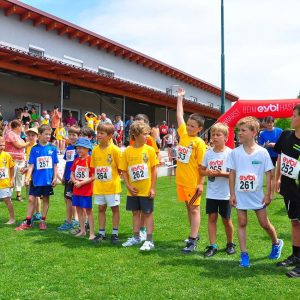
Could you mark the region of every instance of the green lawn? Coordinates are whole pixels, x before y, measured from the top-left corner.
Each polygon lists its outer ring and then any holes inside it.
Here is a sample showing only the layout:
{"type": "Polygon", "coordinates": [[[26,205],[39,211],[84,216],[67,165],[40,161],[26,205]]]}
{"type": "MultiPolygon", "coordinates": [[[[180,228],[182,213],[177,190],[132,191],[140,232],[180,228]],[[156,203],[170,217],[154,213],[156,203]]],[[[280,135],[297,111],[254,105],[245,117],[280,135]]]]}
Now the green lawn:
{"type": "MultiPolygon", "coordinates": [[[[1,266],[0,299],[187,299],[191,298],[196,299],[269,299],[286,298],[300,299],[299,290],[299,280],[286,278],[284,269],[277,268],[274,262],[267,259],[271,244],[265,233],[260,229],[253,213],[250,213],[248,233],[248,248],[252,266],[248,269],[239,268],[239,253],[229,256],[221,251],[211,259],[203,259],[203,250],[208,245],[207,230],[207,217],[205,213],[205,201],[202,206],[201,239],[198,245],[198,251],[191,255],[181,254],[180,250],[184,245],[183,241],[188,235],[187,219],[184,204],[177,203],[174,180],[167,177],[158,179],[155,213],[155,232],[154,236],[156,249],[148,253],[140,253],[138,247],[126,248],[111,245],[108,240],[98,246],[93,244],[86,238],[77,238],[67,233],[56,232],[56,228],[64,219],[65,212],[61,186],[57,187],[51,201],[48,219],[48,230],[44,232],[39,231],[38,224],[30,231],[16,232],[14,228],[3,224],[7,219],[7,211],[3,202],[0,206],[0,260],[1,266]]],[[[290,255],[291,250],[289,222],[286,215],[282,198],[274,200],[268,210],[270,218],[277,229],[279,235],[285,242],[283,257],[290,255]]],[[[124,240],[131,234],[131,214],[125,211],[125,189],[123,188],[121,211],[120,237],[124,240]]],[[[21,221],[25,216],[27,201],[22,203],[14,202],[17,219],[21,221]]],[[[219,236],[218,243],[222,249],[225,245],[225,235],[221,224],[219,224],[219,236]]],[[[111,232],[110,211],[107,232],[111,232]]],[[[233,210],[233,220],[236,225],[236,212],[233,210]]]]}

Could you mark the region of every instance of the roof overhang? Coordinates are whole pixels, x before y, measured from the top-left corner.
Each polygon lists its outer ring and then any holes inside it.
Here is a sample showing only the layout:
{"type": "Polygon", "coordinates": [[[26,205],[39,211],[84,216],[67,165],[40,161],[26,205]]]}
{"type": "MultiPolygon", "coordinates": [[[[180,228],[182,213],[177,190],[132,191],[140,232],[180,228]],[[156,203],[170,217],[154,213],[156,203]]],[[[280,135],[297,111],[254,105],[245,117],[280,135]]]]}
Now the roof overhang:
{"type": "MultiPolygon", "coordinates": [[[[67,35],[69,39],[77,39],[80,44],[88,43],[90,47],[96,47],[99,49],[128,60],[132,62],[161,73],[165,75],[181,81],[221,97],[221,89],[209,83],[177,69],[139,52],[99,35],[68,22],[64,20],[42,11],[16,0],[0,0],[0,9],[4,9],[5,16],[18,15],[21,22],[29,20],[32,21],[32,26],[41,26],[43,25],[46,31],[56,31],[59,36],[67,35]]],[[[231,93],[226,92],[225,96],[227,100],[234,102],[238,100],[238,96],[231,93]]]]}
{"type": "MultiPolygon", "coordinates": [[[[5,46],[0,45],[0,68],[11,71],[51,80],[56,81],[63,81],[75,86],[81,87],[101,92],[104,92],[127,97],[145,102],[176,109],[176,97],[157,90],[153,89],[127,81],[116,78],[110,78],[93,71],[64,63],[56,60],[43,57],[39,57],[20,50],[5,46]]],[[[185,102],[185,110],[189,112],[197,112],[207,117],[216,118],[220,117],[220,111],[204,105],[187,100],[185,102]]]]}

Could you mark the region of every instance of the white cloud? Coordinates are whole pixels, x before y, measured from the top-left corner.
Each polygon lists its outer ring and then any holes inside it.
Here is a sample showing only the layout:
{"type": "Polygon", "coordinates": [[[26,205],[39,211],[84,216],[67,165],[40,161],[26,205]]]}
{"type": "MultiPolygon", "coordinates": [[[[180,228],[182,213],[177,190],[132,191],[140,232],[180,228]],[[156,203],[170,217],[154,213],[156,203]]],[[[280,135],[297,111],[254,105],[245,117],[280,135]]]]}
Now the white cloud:
{"type": "MultiPolygon", "coordinates": [[[[110,2],[100,3],[98,7],[88,8],[81,13],[81,26],[88,28],[100,34],[144,53],[220,87],[220,0],[125,0],[115,0],[110,2]]],[[[225,10],[225,48],[226,70],[226,89],[246,99],[259,99],[294,98],[300,88],[300,77],[298,73],[300,69],[300,24],[299,19],[300,1],[296,0],[279,1],[259,0],[244,1],[236,0],[224,0],[225,10]]]]}

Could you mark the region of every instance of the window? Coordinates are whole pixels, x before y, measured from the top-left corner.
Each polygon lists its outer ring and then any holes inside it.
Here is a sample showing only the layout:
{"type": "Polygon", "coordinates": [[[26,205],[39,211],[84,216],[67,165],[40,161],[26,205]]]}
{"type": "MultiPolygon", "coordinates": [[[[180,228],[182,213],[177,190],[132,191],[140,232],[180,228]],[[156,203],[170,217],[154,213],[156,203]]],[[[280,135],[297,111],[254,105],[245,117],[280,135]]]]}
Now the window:
{"type": "Polygon", "coordinates": [[[115,72],[112,70],[105,68],[101,66],[99,66],[98,69],[98,74],[104,76],[111,78],[114,78],[115,72]]]}
{"type": "Polygon", "coordinates": [[[42,57],[44,57],[45,49],[32,45],[29,45],[29,53],[35,56],[42,57]]]}
{"type": "Polygon", "coordinates": [[[79,67],[81,67],[82,69],[83,65],[83,61],[66,55],[64,55],[64,62],[65,62],[72,65],[79,67]]]}

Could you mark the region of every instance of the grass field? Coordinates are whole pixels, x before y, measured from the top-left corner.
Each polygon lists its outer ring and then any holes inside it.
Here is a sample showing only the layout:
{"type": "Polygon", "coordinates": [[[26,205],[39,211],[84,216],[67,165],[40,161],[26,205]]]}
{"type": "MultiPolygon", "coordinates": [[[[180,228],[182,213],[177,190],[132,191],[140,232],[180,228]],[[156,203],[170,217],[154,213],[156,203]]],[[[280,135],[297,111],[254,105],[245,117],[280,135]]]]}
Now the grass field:
{"type": "MultiPolygon", "coordinates": [[[[2,224],[7,220],[7,211],[3,202],[0,206],[0,254],[1,271],[0,290],[0,299],[203,299],[279,299],[300,299],[299,288],[299,280],[286,278],[284,269],[276,268],[274,261],[270,261],[267,257],[270,251],[271,244],[267,236],[258,226],[254,213],[250,213],[248,233],[248,248],[252,266],[248,269],[239,268],[239,253],[229,256],[220,251],[213,258],[203,259],[203,250],[208,245],[207,230],[207,219],[204,200],[202,206],[201,239],[198,245],[198,250],[195,254],[187,255],[181,254],[181,249],[184,245],[183,241],[188,235],[188,228],[185,207],[176,200],[174,179],[164,177],[158,180],[155,213],[155,250],[148,253],[140,253],[138,247],[126,248],[111,245],[109,241],[105,241],[99,246],[92,244],[87,238],[77,238],[67,233],[57,232],[56,228],[64,219],[65,211],[62,196],[62,186],[58,186],[51,200],[48,218],[48,230],[42,233],[38,228],[38,224],[30,231],[16,232],[13,227],[2,224]]],[[[282,199],[275,199],[269,208],[269,215],[281,238],[285,241],[282,257],[289,256],[291,251],[289,222],[286,215],[282,199]]],[[[123,189],[121,212],[120,236],[124,241],[131,233],[131,214],[125,211],[125,189],[123,189]]],[[[22,203],[14,202],[17,220],[21,221],[25,216],[27,201],[22,203]]],[[[222,225],[219,224],[218,244],[223,249],[226,241],[222,225]]],[[[111,232],[110,212],[109,212],[107,232],[111,232]]],[[[236,212],[233,210],[233,219],[236,226],[236,212]]],[[[235,233],[235,243],[237,238],[235,233]]]]}

